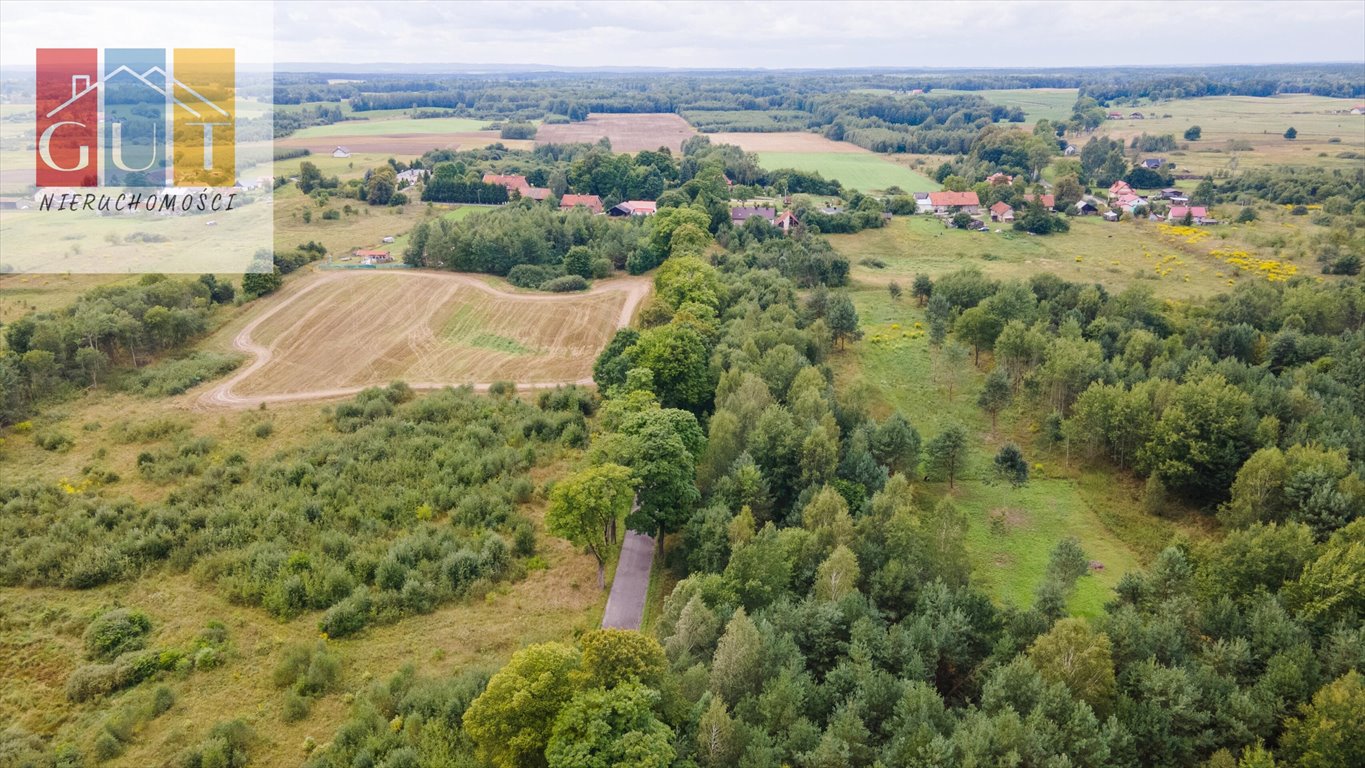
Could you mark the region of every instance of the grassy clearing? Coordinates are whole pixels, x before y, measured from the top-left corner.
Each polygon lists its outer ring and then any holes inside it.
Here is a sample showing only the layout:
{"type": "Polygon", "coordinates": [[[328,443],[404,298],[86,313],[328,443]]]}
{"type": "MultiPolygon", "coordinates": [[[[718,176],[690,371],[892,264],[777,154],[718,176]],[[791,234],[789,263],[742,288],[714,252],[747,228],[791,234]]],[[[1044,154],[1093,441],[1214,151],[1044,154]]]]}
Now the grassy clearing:
{"type": "Polygon", "coordinates": [[[1140,133],[1174,135],[1181,148],[1171,153],[1158,153],[1176,162],[1176,172],[1203,174],[1279,165],[1308,165],[1347,169],[1360,168],[1361,159],[1337,157],[1342,152],[1365,153],[1365,116],[1348,114],[1358,100],[1296,94],[1268,97],[1227,96],[1186,99],[1114,108],[1127,115],[1136,110],[1148,116],[1143,120],[1119,120],[1103,122],[1100,130],[1114,137],[1127,139],[1140,133]],[[1200,126],[1203,135],[1198,142],[1185,142],[1182,133],[1193,124],[1200,126]],[[1233,151],[1229,146],[1230,141],[1245,142],[1253,148],[1249,151],[1233,151]],[[1298,131],[1296,140],[1284,140],[1283,133],[1291,126],[1298,131]]]}
{"type": "Polygon", "coordinates": [[[1027,122],[1034,123],[1041,119],[1057,121],[1069,119],[1077,97],[1078,89],[1070,88],[1038,88],[1034,89],[997,89],[973,91],[966,91],[947,89],[936,89],[931,93],[940,95],[953,94],[977,95],[992,103],[1007,107],[1019,107],[1024,110],[1027,122]]]}
{"type": "MultiPolygon", "coordinates": [[[[414,201],[402,207],[370,206],[360,201],[332,197],[325,206],[318,206],[310,196],[303,195],[293,184],[276,190],[274,201],[275,224],[274,237],[277,248],[288,249],[310,241],[322,243],[335,258],[347,257],[354,249],[380,247],[384,236],[400,236],[410,230],[423,216],[424,204],[414,201]],[[328,210],[343,211],[348,204],[354,212],[333,220],[324,220],[321,215],[328,210]],[[305,222],[302,215],[309,211],[312,221],[305,222]]],[[[383,246],[392,250],[394,244],[383,246]]]]}
{"type": "Polygon", "coordinates": [[[894,163],[879,155],[868,153],[823,152],[819,153],[789,152],[759,152],[760,164],[769,169],[790,168],[811,172],[818,172],[828,179],[838,179],[844,186],[866,191],[879,191],[897,185],[908,192],[937,190],[941,187],[931,179],[904,166],[894,163]]]}
{"type": "Polygon", "coordinates": [[[1064,458],[1040,446],[1037,437],[1038,426],[1024,406],[1017,405],[1001,414],[996,432],[992,432],[989,418],[975,404],[988,364],[986,357],[957,381],[951,401],[947,394],[948,381],[937,367],[926,334],[917,334],[916,323],[924,324],[923,312],[908,297],[894,303],[881,282],[856,284],[851,291],[866,337],[835,358],[836,380],[841,388],[871,387],[879,417],[897,408],[916,425],[926,442],[953,421],[965,425],[972,436],[972,451],[965,469],[951,492],[944,483],[925,483],[916,489],[932,499],[948,493],[969,518],[968,547],[976,580],[998,600],[1018,606],[1029,605],[1042,580],[1050,552],[1061,538],[1077,536],[1089,557],[1105,566],[1080,581],[1070,609],[1084,615],[1098,615],[1122,573],[1139,567],[1179,530],[1171,523],[1144,516],[1137,507],[1136,487],[1103,473],[1108,482],[1097,483],[1079,468],[1066,466],[1064,458]],[[991,467],[995,452],[1008,440],[1020,444],[1034,469],[1029,484],[1017,490],[995,478],[991,467]]]}
{"type": "MultiPolygon", "coordinates": [[[[831,235],[831,242],[852,261],[854,278],[884,285],[894,279],[907,289],[913,276],[921,271],[935,277],[973,264],[996,278],[1025,278],[1044,270],[1067,280],[1102,284],[1114,292],[1138,284],[1150,287],[1157,296],[1176,299],[1207,295],[1227,288],[1238,280],[1257,279],[1209,254],[1213,251],[1243,250],[1269,259],[1277,256],[1252,244],[1259,237],[1290,232],[1282,221],[1268,220],[1251,225],[1211,227],[1197,244],[1167,235],[1156,224],[1144,221],[1109,223],[1095,217],[1071,218],[1071,232],[1044,237],[1006,231],[977,233],[945,228],[933,216],[896,217],[889,226],[850,235],[831,235]],[[886,263],[880,270],[862,263],[868,259],[886,263]]],[[[1317,271],[1307,256],[1286,252],[1281,258],[1304,274],[1317,271]]]]}

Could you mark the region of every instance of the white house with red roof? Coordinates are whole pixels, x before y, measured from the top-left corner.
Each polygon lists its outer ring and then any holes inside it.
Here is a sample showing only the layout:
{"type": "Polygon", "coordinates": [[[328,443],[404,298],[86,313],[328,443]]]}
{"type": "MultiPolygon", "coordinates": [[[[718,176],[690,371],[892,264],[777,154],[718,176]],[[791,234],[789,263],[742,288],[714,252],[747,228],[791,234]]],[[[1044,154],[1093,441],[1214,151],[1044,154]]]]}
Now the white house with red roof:
{"type": "Polygon", "coordinates": [[[930,202],[933,209],[936,213],[947,213],[958,210],[972,214],[978,213],[980,209],[980,201],[975,191],[960,192],[941,191],[930,193],[930,202]]]}
{"type": "Polygon", "coordinates": [[[600,214],[604,213],[603,205],[598,195],[591,195],[569,194],[567,193],[560,198],[560,210],[570,210],[579,206],[588,208],[594,214],[600,214]]]}

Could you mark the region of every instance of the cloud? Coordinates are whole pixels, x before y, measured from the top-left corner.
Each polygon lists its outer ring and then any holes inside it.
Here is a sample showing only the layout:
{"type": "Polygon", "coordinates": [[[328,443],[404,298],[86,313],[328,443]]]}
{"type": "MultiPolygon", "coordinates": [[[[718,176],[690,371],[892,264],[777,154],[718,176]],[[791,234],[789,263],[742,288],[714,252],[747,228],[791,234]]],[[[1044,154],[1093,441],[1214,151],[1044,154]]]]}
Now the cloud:
{"type": "Polygon", "coordinates": [[[244,61],[273,55],[278,62],[539,64],[592,67],[609,66],[819,68],[850,67],[1033,67],[1345,61],[1365,63],[1365,4],[1356,0],[1303,0],[1299,2],[1169,3],[1151,1],[1128,6],[1089,2],[663,2],[484,2],[434,3],[337,0],[326,2],[239,0],[229,3],[68,2],[7,0],[1,4],[0,63],[31,65],[33,47],[203,46],[232,44],[244,61]]]}

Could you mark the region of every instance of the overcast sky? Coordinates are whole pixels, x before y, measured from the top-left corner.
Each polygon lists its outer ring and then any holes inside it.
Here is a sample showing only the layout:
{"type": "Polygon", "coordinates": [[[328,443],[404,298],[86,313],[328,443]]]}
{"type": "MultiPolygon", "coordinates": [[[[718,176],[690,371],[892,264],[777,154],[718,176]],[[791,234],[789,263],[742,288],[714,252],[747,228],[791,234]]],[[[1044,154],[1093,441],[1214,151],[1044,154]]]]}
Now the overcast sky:
{"type": "Polygon", "coordinates": [[[882,67],[1014,67],[1358,61],[1365,71],[1365,0],[1122,2],[832,2],[571,2],[423,3],[386,0],[307,2],[57,2],[50,0],[0,1],[0,64],[31,65],[34,47],[228,46],[237,48],[242,62],[273,54],[276,62],[547,64],[565,66],[755,67],[767,68],[882,67]]]}

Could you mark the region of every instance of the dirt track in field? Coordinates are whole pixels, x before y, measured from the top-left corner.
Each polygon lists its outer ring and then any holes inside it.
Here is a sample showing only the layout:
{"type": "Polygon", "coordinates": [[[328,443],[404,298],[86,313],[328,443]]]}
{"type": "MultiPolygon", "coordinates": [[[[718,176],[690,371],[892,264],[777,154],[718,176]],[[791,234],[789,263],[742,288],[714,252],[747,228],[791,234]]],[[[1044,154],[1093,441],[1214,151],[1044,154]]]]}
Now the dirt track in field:
{"type": "Polygon", "coordinates": [[[512,381],[521,389],[537,389],[569,384],[591,385],[591,363],[618,328],[626,326],[652,287],[649,278],[633,277],[600,282],[582,294],[513,293],[496,288],[482,277],[451,272],[377,271],[319,273],[282,294],[237,332],[232,346],[253,356],[253,362],[196,398],[199,409],[243,409],[266,403],[312,401],[350,396],[366,388],[404,379],[415,390],[467,385],[484,392],[495,381],[512,381]]]}
{"type": "Polygon", "coordinates": [[[698,132],[679,115],[670,113],[612,114],[593,113],[584,121],[565,124],[548,124],[540,126],[535,138],[535,144],[594,143],[604,137],[608,138],[614,152],[635,152],[668,147],[675,153],[681,153],[682,143],[698,132]]]}

